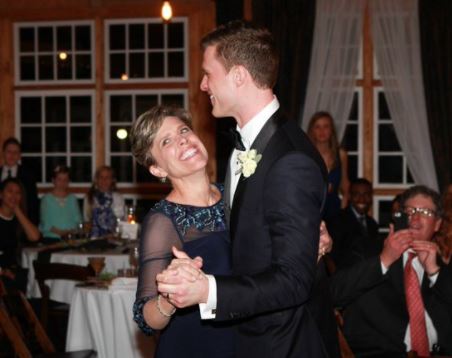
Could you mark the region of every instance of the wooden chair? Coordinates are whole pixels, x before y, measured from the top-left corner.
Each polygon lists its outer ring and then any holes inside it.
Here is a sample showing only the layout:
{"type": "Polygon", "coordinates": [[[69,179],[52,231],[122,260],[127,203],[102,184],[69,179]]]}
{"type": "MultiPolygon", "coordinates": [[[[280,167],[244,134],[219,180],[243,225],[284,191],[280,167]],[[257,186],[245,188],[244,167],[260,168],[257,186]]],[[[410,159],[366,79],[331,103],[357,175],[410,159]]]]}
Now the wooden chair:
{"type": "Polygon", "coordinates": [[[50,307],[50,289],[45,280],[62,279],[76,281],[86,281],[89,276],[94,276],[94,270],[89,266],[82,266],[69,264],[40,262],[36,260],[33,263],[35,278],[38,283],[42,297],[41,301],[40,318],[42,325],[47,329],[49,315],[63,315],[67,318],[69,310],[69,305],[65,304],[59,304],[53,307],[50,307]]]}
{"type": "Polygon", "coordinates": [[[343,318],[341,314],[338,310],[335,309],[334,311],[338,328],[338,337],[340,352],[342,358],[353,358],[355,357],[343,333],[343,318]]]}
{"type": "Polygon", "coordinates": [[[50,340],[36,315],[23,293],[19,291],[4,293],[0,299],[0,329],[9,340],[16,356],[20,358],[42,357],[67,358],[93,358],[97,356],[95,351],[87,350],[75,352],[60,353],[56,352],[53,344],[50,340]]]}

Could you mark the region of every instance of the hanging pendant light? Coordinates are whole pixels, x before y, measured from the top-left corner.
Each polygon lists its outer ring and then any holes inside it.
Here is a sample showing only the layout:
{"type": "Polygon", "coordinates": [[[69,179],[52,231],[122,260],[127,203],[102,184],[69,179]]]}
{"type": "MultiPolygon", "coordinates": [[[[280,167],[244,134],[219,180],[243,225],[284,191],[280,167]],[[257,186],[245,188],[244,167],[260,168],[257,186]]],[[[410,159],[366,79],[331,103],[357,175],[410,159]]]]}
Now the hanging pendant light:
{"type": "Polygon", "coordinates": [[[163,4],[161,10],[161,18],[162,16],[163,20],[168,21],[172,18],[173,14],[172,12],[172,8],[169,1],[163,1],[163,4]]]}

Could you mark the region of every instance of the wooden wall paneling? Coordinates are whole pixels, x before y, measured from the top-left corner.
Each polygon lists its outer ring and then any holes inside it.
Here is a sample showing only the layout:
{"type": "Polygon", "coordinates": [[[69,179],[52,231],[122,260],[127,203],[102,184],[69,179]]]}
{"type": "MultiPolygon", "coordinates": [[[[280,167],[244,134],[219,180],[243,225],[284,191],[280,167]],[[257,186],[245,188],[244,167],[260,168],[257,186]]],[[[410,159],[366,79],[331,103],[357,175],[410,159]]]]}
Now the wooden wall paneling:
{"type": "Polygon", "coordinates": [[[96,16],[95,23],[95,101],[95,152],[96,160],[95,167],[97,168],[105,163],[105,154],[106,148],[105,135],[106,137],[105,128],[105,114],[104,91],[104,56],[105,58],[104,49],[104,23],[102,18],[96,16]]]}

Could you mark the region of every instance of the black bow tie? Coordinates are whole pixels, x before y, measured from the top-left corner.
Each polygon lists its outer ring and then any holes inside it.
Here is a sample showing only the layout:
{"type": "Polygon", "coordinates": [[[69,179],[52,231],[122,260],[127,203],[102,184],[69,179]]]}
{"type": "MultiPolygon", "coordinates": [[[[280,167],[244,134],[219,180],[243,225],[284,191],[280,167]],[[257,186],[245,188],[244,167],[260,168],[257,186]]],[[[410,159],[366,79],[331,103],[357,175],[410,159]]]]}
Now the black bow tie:
{"type": "Polygon", "coordinates": [[[241,136],[239,132],[233,128],[231,128],[230,131],[232,137],[234,142],[235,148],[240,151],[245,151],[246,149],[242,141],[242,140],[241,136]]]}

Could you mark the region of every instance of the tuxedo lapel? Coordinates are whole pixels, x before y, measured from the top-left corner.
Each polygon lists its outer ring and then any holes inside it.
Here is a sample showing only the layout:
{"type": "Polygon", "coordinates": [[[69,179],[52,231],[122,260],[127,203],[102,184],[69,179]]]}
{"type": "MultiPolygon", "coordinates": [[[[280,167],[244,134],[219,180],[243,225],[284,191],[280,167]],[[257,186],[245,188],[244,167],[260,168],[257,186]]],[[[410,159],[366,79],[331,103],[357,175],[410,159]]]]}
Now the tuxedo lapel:
{"type": "Polygon", "coordinates": [[[231,201],[230,202],[231,184],[231,180],[230,163],[232,156],[232,155],[234,151],[232,150],[231,154],[229,157],[225,178],[224,187],[224,208],[226,221],[229,226],[230,223],[231,201]]]}

